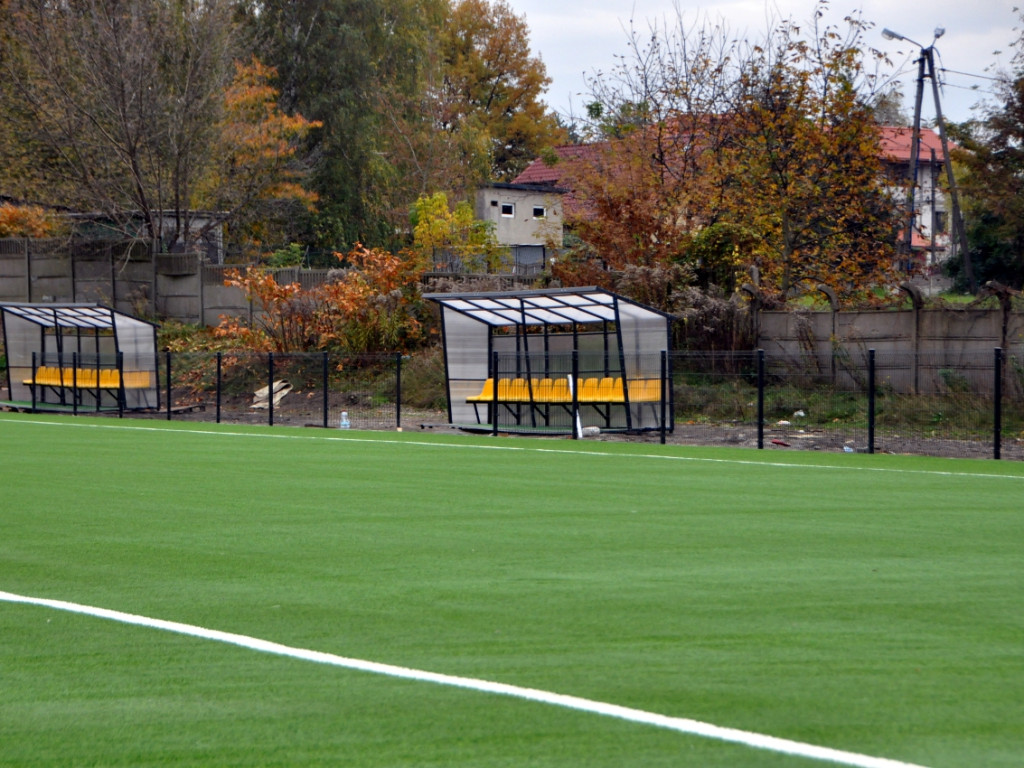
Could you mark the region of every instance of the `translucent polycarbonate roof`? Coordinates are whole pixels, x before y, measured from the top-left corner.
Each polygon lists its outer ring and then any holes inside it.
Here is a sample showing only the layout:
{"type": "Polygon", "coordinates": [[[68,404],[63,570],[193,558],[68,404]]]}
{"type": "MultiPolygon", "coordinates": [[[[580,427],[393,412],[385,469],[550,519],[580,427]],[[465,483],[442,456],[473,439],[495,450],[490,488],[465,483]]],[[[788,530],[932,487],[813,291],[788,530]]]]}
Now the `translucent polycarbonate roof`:
{"type": "Polygon", "coordinates": [[[112,329],[114,325],[114,312],[106,307],[95,305],[40,305],[18,304],[0,304],[0,308],[5,312],[41,326],[51,327],[100,329],[112,329]]]}
{"type": "Polygon", "coordinates": [[[619,321],[623,312],[635,319],[646,317],[662,320],[668,315],[642,306],[622,297],[597,288],[576,288],[504,293],[457,294],[429,294],[425,296],[446,308],[472,318],[484,324],[496,327],[583,324],[619,321]]]}

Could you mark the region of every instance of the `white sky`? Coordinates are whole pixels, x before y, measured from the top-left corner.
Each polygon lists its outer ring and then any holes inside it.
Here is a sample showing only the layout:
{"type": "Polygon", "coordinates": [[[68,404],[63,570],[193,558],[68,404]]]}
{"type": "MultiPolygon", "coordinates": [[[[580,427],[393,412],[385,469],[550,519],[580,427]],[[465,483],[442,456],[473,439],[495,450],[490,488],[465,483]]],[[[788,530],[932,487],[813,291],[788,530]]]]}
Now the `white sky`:
{"type": "MultiPolygon", "coordinates": [[[[616,56],[628,55],[626,40],[631,18],[638,31],[647,32],[653,22],[674,24],[679,12],[687,25],[723,21],[732,34],[758,36],[767,28],[769,18],[790,18],[799,23],[810,20],[816,6],[813,0],[726,0],[718,3],[688,0],[506,0],[515,14],[526,17],[533,52],[543,60],[552,82],[545,97],[548,105],[561,114],[582,113],[587,102],[584,73],[609,72],[617,62],[616,56]]],[[[1012,0],[921,0],[912,3],[899,0],[832,0],[826,20],[836,23],[855,11],[876,26],[866,34],[866,43],[887,53],[898,70],[906,99],[908,115],[912,115],[917,68],[914,63],[919,47],[905,42],[884,40],[881,30],[887,27],[926,46],[931,44],[934,28],[944,26],[947,33],[935,43],[936,67],[979,75],[991,75],[993,68],[1008,67],[1013,53],[1010,43],[1021,35],[1012,0]]],[[[992,85],[989,81],[948,72],[940,75],[945,84],[940,96],[943,113],[952,122],[971,118],[971,109],[992,85]]],[[[926,81],[921,119],[928,123],[935,118],[930,82],[926,81]]]]}

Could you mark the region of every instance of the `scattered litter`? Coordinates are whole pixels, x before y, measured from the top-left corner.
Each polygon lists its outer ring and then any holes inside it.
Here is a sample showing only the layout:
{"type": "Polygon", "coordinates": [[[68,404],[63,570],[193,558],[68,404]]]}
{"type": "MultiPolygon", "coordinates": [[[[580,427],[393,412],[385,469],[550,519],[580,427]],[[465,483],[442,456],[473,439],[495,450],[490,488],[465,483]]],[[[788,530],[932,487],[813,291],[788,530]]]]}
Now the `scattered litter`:
{"type": "Polygon", "coordinates": [[[793,413],[793,417],[796,418],[802,418],[806,416],[806,413],[802,410],[798,410],[793,413]]]}
{"type": "MultiPolygon", "coordinates": [[[[253,401],[250,408],[255,409],[269,409],[271,394],[271,387],[264,387],[255,391],[253,401]]],[[[283,380],[273,381],[273,404],[276,406],[293,388],[289,382],[283,380]]]]}
{"type": "Polygon", "coordinates": [[[845,445],[843,447],[843,451],[847,453],[854,453],[855,451],[851,446],[845,445]]]}
{"type": "Polygon", "coordinates": [[[785,420],[781,420],[777,422],[777,426],[790,426],[792,422],[785,420]]]}
{"type": "Polygon", "coordinates": [[[582,428],[581,432],[583,437],[594,436],[599,435],[601,431],[599,427],[595,426],[587,426],[582,428]]]}
{"type": "Polygon", "coordinates": [[[774,439],[770,441],[772,444],[784,447],[790,447],[790,444],[784,441],[778,439],[774,439]]]}

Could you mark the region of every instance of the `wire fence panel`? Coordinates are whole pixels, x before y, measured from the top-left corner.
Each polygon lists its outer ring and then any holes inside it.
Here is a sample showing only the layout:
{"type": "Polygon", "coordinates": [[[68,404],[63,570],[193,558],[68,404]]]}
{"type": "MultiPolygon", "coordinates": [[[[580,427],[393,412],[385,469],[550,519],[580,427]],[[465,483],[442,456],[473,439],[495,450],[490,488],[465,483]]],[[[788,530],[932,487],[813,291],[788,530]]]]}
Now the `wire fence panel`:
{"type": "Polygon", "coordinates": [[[994,354],[963,353],[953,366],[946,355],[875,355],[866,349],[863,355],[835,354],[831,359],[813,355],[767,356],[759,380],[758,353],[674,353],[672,363],[677,442],[857,452],[886,452],[978,457],[1024,458],[1024,365],[1018,355],[1009,355],[1001,367],[999,401],[995,397],[997,375],[994,354]]]}
{"type": "Polygon", "coordinates": [[[296,426],[340,428],[343,412],[351,429],[395,429],[401,426],[401,411],[398,386],[401,358],[395,355],[331,358],[323,353],[271,355],[243,352],[165,354],[161,362],[161,385],[166,388],[169,374],[171,396],[163,416],[169,419],[296,426]]]}
{"type": "MultiPolygon", "coordinates": [[[[817,355],[768,355],[758,352],[676,352],[661,360],[618,361],[585,351],[572,354],[502,355],[497,361],[497,386],[477,388],[472,394],[477,422],[457,425],[461,429],[501,433],[618,435],[626,439],[650,439],[663,425],[674,443],[856,452],[882,452],[1024,460],[1024,360],[1020,353],[961,353],[954,362],[945,354],[906,355],[838,352],[830,358],[817,355]],[[667,375],[664,386],[659,369],[664,364],[667,375]]],[[[448,426],[444,361],[440,354],[409,360],[397,355],[334,357],[322,353],[274,355],[244,351],[159,353],[157,369],[161,409],[128,414],[135,417],[214,422],[384,430],[448,426]]],[[[0,407],[24,410],[24,404],[4,400],[0,407]]],[[[7,381],[5,361],[0,359],[0,380],[7,381]]]]}

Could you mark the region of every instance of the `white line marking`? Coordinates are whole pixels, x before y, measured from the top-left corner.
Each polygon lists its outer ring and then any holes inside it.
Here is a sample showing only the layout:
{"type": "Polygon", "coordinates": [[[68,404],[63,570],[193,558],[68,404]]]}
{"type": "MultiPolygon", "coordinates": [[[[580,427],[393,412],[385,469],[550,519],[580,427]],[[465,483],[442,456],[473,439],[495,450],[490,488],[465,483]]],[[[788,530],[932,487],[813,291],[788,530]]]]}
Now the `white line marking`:
{"type": "Polygon", "coordinates": [[[0,601],[40,606],[215,641],[265,653],[392,677],[449,686],[517,698],[652,726],[763,750],[862,768],[925,768],[920,765],[848,752],[716,725],[695,720],[668,716],[578,697],[472,678],[454,676],[339,656],[333,654],[292,647],[252,637],[64,601],[24,596],[0,591],[0,601]]]}
{"type": "Polygon", "coordinates": [[[844,464],[829,465],[825,464],[684,456],[666,454],[613,452],[597,450],[558,449],[535,446],[483,445],[476,443],[433,442],[422,440],[380,438],[367,438],[314,434],[288,434],[284,432],[238,432],[221,429],[187,429],[143,426],[134,424],[101,424],[90,422],[67,422],[21,419],[0,416],[0,421],[19,424],[112,430],[154,432],[262,439],[271,439],[402,445],[421,447],[544,453],[629,459],[634,458],[695,463],[705,463],[800,469],[807,469],[989,479],[1024,480],[1024,474],[1017,475],[988,472],[969,472],[942,470],[928,470],[859,466],[844,464]]]}

